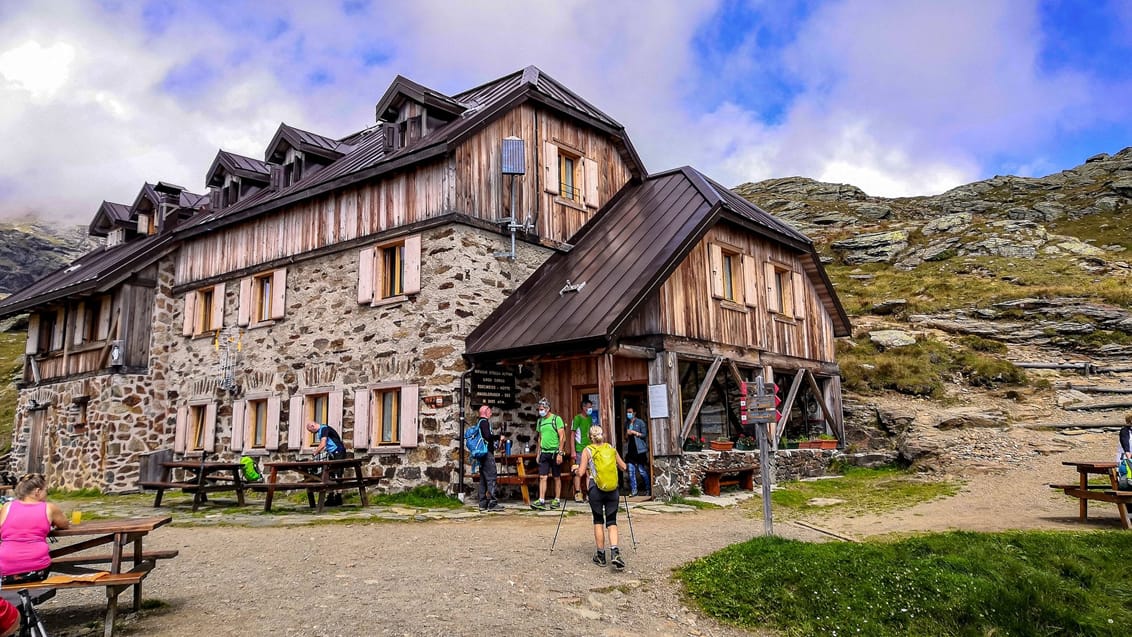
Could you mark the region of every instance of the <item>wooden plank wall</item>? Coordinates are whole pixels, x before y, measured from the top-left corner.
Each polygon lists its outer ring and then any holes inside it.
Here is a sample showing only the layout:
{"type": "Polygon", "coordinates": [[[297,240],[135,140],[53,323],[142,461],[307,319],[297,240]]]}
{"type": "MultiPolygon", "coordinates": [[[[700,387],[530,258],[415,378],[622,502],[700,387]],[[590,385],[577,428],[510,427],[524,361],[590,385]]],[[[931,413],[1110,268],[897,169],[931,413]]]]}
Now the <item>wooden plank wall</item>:
{"type": "MultiPolygon", "coordinates": [[[[540,363],[541,391],[551,402],[553,411],[561,416],[568,422],[580,409],[577,393],[584,389],[598,388],[598,371],[597,364],[598,356],[593,357],[540,363]]],[[[648,361],[644,359],[614,357],[613,380],[614,384],[646,384],[648,379],[648,361]]]]}
{"type": "Polygon", "coordinates": [[[791,266],[798,272],[804,272],[801,261],[790,250],[738,227],[721,223],[711,229],[665,282],[655,297],[643,305],[640,313],[627,324],[626,335],[664,334],[773,352],[795,357],[834,362],[834,343],[832,319],[818,298],[814,285],[805,277],[804,296],[805,311],[802,320],[784,319],[768,311],[766,274],[762,264],[771,259],[791,266]],[[733,246],[755,259],[757,303],[750,307],[722,303],[711,295],[711,274],[708,244],[717,241],[733,246]]]}
{"type": "Polygon", "coordinates": [[[516,180],[516,193],[520,217],[539,209],[538,235],[558,241],[565,241],[596,213],[597,208],[573,207],[558,202],[539,186],[541,143],[546,140],[565,142],[598,162],[600,202],[606,202],[632,175],[611,141],[602,134],[576,125],[535,106],[525,105],[510,112],[466,140],[454,150],[455,166],[451,172],[447,157],[354,187],[346,188],[187,242],[178,253],[174,285],[181,285],[366,236],[454,211],[491,221],[500,217],[510,201],[510,182],[501,176],[501,139],[514,135],[526,140],[527,172],[516,180]]]}
{"type": "Polygon", "coordinates": [[[544,192],[542,185],[543,142],[552,141],[581,152],[584,158],[597,161],[599,174],[599,199],[602,204],[615,194],[631,177],[629,166],[624,162],[611,141],[603,133],[578,125],[547,110],[531,104],[524,104],[496,120],[456,148],[456,209],[490,220],[506,216],[510,208],[510,178],[501,176],[501,139],[512,136],[525,140],[526,174],[516,178],[516,209],[520,218],[538,211],[538,235],[564,242],[592,217],[597,208],[559,203],[553,194],[544,192]]]}

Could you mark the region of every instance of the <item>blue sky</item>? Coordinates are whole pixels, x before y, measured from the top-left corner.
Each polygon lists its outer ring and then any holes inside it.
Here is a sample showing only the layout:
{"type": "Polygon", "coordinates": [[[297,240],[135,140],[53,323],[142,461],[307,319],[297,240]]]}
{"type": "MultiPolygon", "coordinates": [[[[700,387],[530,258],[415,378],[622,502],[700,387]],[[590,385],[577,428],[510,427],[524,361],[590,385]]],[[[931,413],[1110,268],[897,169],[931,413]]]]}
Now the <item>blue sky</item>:
{"type": "Polygon", "coordinates": [[[1132,146],[1132,2],[1122,0],[659,0],[652,2],[593,0],[457,2],[444,0],[307,2],[289,1],[0,0],[0,198],[0,217],[31,215],[85,223],[103,200],[131,203],[144,181],[168,180],[202,193],[204,175],[218,147],[259,158],[279,122],[338,137],[373,124],[374,105],[397,73],[446,93],[461,91],[533,63],[624,124],[651,172],[690,163],[725,184],[795,175],[857,185],[870,194],[888,196],[930,194],[997,174],[1043,175],[1080,164],[1090,155],[1132,146]]]}

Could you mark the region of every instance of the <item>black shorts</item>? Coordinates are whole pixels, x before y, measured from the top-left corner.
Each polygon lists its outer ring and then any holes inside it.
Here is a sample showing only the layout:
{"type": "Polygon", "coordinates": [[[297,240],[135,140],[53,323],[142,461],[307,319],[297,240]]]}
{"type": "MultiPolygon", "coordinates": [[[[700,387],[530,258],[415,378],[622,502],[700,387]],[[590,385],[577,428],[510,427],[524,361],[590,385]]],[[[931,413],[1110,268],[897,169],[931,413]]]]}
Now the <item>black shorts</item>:
{"type": "Polygon", "coordinates": [[[47,578],[49,574],[50,567],[38,570],[23,573],[4,575],[0,580],[0,584],[16,584],[41,581],[47,578]]]}
{"type": "Polygon", "coordinates": [[[561,469],[560,464],[557,460],[557,456],[556,452],[540,452],[538,459],[538,470],[540,476],[551,475],[556,478],[560,477],[561,473],[561,469]]]}
{"type": "Polygon", "coordinates": [[[591,482],[589,490],[589,502],[593,518],[593,524],[598,525],[604,523],[608,527],[617,525],[616,517],[618,512],[619,494],[618,488],[611,491],[603,491],[591,482]]]}

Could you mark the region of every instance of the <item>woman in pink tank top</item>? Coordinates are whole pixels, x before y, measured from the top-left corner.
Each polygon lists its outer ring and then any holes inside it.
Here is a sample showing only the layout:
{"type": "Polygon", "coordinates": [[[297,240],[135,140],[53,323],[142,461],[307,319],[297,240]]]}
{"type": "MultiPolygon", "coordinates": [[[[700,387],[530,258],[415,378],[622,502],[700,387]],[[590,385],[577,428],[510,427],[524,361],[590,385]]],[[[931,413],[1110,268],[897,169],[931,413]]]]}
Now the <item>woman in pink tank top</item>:
{"type": "Polygon", "coordinates": [[[46,482],[43,474],[29,474],[21,477],[14,490],[17,499],[4,504],[0,511],[0,572],[2,584],[41,580],[47,577],[50,565],[49,547],[46,539],[53,526],[64,529],[69,527],[69,522],[59,507],[46,501],[46,482]]]}

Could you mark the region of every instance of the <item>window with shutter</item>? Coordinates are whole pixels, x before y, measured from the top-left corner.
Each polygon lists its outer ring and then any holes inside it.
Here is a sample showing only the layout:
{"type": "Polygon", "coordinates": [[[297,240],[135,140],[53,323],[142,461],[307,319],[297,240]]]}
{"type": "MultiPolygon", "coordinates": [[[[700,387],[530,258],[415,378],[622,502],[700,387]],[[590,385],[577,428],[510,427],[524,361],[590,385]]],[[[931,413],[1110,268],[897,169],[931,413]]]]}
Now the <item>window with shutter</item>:
{"type": "MultiPolygon", "coordinates": [[[[317,444],[315,434],[306,430],[306,423],[311,422],[332,427],[341,434],[344,392],[336,390],[323,390],[317,389],[292,397],[289,448],[297,445],[307,452],[313,451],[317,444]]],[[[270,419],[271,413],[269,408],[268,416],[270,419]]],[[[267,438],[270,442],[270,433],[267,438]]]]}
{"type": "Polygon", "coordinates": [[[190,405],[188,410],[187,437],[185,451],[190,452],[205,450],[206,437],[208,426],[208,405],[202,404],[190,405]]]}
{"type": "Polygon", "coordinates": [[[804,311],[800,274],[793,271],[789,266],[773,262],[766,262],[765,267],[767,282],[768,310],[783,317],[800,318],[804,311]]]}
{"type": "Polygon", "coordinates": [[[268,416],[269,410],[268,399],[247,400],[246,440],[245,449],[265,449],[267,445],[268,429],[268,416]]]}
{"type": "MultiPolygon", "coordinates": [[[[417,420],[418,386],[401,383],[383,383],[371,386],[366,390],[359,390],[355,398],[355,410],[365,409],[365,415],[361,420],[362,430],[368,429],[369,447],[376,452],[391,451],[417,447],[417,420]]],[[[355,425],[355,440],[359,434],[359,420],[356,416],[355,425]]]]}
{"type": "Polygon", "coordinates": [[[182,333],[187,336],[195,336],[218,330],[223,327],[225,294],[225,284],[221,283],[214,286],[203,288],[187,294],[185,300],[185,309],[182,333]]]}
{"type": "Polygon", "coordinates": [[[419,293],[421,288],[421,235],[414,235],[395,242],[385,243],[361,251],[359,258],[359,273],[358,302],[381,305],[402,300],[407,296],[419,293]]]}

